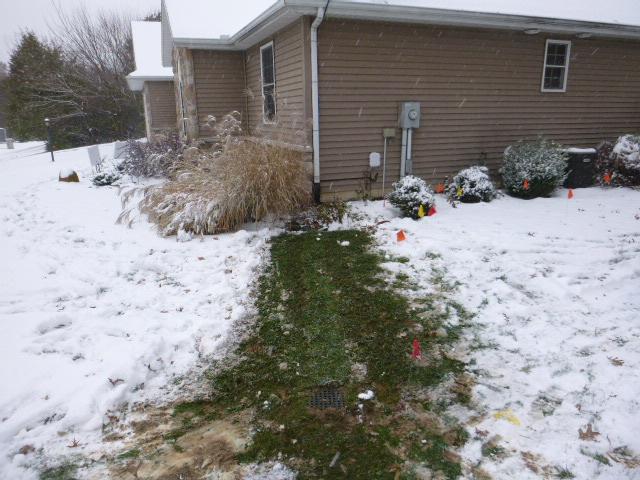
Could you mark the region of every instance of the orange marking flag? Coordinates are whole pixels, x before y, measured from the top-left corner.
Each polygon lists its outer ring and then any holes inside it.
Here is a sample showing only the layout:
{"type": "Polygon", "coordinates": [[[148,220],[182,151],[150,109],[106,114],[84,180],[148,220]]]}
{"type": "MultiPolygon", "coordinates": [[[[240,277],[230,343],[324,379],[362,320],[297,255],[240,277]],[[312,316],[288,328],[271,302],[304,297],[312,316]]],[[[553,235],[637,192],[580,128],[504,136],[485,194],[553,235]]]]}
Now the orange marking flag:
{"type": "Polygon", "coordinates": [[[437,211],[435,207],[436,206],[429,208],[428,215],[430,217],[436,215],[437,211]]]}
{"type": "Polygon", "coordinates": [[[604,177],[604,181],[606,185],[610,185],[612,181],[612,178],[609,172],[605,172],[604,177]]]}
{"type": "Polygon", "coordinates": [[[404,231],[402,230],[401,230],[397,232],[397,240],[398,242],[402,242],[406,240],[406,236],[404,231]]]}
{"type": "Polygon", "coordinates": [[[523,183],[523,187],[525,191],[528,191],[530,188],[530,184],[528,179],[525,179],[523,183]]]}
{"type": "Polygon", "coordinates": [[[414,339],[413,343],[412,356],[413,359],[420,359],[422,358],[421,351],[421,347],[420,343],[418,339],[414,339]]]}
{"type": "Polygon", "coordinates": [[[442,183],[438,183],[440,184],[437,184],[435,189],[436,193],[440,194],[444,193],[446,188],[444,184],[442,183]]]}
{"type": "Polygon", "coordinates": [[[574,198],[574,194],[573,189],[569,189],[568,195],[568,199],[572,199],[574,198]]]}

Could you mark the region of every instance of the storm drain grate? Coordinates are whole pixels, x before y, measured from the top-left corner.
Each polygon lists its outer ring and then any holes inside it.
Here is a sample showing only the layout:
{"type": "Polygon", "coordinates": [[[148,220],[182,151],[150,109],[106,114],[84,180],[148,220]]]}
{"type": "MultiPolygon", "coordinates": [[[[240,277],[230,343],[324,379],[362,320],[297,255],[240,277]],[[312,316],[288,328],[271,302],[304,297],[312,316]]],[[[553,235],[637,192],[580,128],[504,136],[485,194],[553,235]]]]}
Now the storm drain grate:
{"type": "Polygon", "coordinates": [[[339,409],[344,408],[345,405],[343,392],[339,388],[333,387],[321,387],[312,393],[310,400],[310,407],[321,409],[339,409]]]}

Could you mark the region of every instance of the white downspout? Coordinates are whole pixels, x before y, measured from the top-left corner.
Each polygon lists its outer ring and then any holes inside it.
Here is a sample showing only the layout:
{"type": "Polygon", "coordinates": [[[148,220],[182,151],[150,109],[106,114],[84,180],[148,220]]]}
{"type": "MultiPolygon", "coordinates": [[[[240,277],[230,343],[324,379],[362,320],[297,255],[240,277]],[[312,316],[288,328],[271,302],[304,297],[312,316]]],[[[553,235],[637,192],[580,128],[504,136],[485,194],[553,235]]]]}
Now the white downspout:
{"type": "Polygon", "coordinates": [[[316,17],[311,26],[311,63],[312,85],[312,122],[313,128],[312,134],[313,150],[313,182],[314,200],[320,201],[320,136],[319,113],[319,95],[318,64],[318,29],[324,20],[326,8],[320,7],[316,17]]]}

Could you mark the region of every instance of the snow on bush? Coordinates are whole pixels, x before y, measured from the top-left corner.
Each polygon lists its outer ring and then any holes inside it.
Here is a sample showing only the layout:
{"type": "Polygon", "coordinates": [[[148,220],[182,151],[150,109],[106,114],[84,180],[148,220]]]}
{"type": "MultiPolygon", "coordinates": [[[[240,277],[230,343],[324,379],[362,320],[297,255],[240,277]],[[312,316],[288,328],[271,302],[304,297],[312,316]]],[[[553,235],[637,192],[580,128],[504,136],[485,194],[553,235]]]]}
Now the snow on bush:
{"type": "MultiPolygon", "coordinates": [[[[201,151],[196,155],[183,155],[193,157],[175,164],[170,179],[161,185],[147,188],[138,209],[158,225],[160,232],[166,236],[186,233],[199,235],[233,231],[246,222],[286,216],[305,207],[310,201],[310,185],[301,153],[282,146],[253,140],[240,136],[240,119],[233,114],[228,114],[219,125],[218,135],[219,141],[210,151],[201,151]]],[[[119,220],[126,222],[131,219],[132,210],[125,210],[119,220]]]]}
{"type": "Polygon", "coordinates": [[[144,142],[132,140],[128,141],[125,150],[125,158],[122,164],[122,168],[123,172],[135,177],[166,177],[174,170],[176,166],[182,159],[182,154],[186,147],[181,141],[177,134],[172,134],[165,136],[158,136],[153,142],[144,142]]]}
{"type": "Polygon", "coordinates": [[[506,149],[504,156],[503,166],[501,170],[505,187],[510,194],[521,198],[530,199],[542,196],[548,196],[565,181],[568,164],[568,158],[561,146],[551,141],[541,138],[534,142],[521,142],[506,149]]]}
{"type": "Polygon", "coordinates": [[[626,179],[628,184],[636,184],[640,183],[640,135],[623,135],[617,141],[612,152],[612,158],[618,166],[621,173],[626,179]]]}
{"type": "Polygon", "coordinates": [[[422,206],[425,212],[435,205],[435,197],[433,191],[424,180],[414,176],[406,176],[393,185],[394,190],[389,194],[388,199],[393,206],[400,209],[404,215],[415,219],[419,218],[420,207],[422,206]]]}
{"type": "Polygon", "coordinates": [[[613,154],[624,164],[624,167],[630,170],[640,171],[640,135],[624,135],[619,138],[613,150],[613,154]]]}
{"type": "Polygon", "coordinates": [[[496,190],[488,175],[488,168],[483,166],[473,166],[462,170],[453,178],[452,182],[448,187],[448,195],[451,200],[457,200],[466,203],[491,202],[497,195],[496,190]]]}
{"type": "Polygon", "coordinates": [[[92,183],[97,186],[110,186],[115,184],[121,180],[123,176],[122,171],[122,167],[113,163],[108,163],[103,166],[101,170],[94,175],[92,179],[92,183]]]}

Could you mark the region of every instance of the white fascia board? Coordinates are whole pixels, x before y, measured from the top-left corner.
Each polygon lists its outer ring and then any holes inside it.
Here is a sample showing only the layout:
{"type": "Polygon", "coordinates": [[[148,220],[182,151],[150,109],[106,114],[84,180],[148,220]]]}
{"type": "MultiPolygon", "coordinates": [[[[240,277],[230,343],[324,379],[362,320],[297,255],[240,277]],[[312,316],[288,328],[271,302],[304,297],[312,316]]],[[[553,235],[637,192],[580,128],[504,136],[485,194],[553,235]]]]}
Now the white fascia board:
{"type": "MultiPolygon", "coordinates": [[[[539,17],[464,11],[419,7],[413,7],[350,1],[330,0],[326,17],[348,19],[436,25],[523,31],[529,29],[538,29],[543,33],[568,34],[590,34],[594,36],[635,39],[640,39],[640,26],[633,26],[539,17]]],[[[223,50],[243,50],[267,38],[281,28],[305,15],[314,16],[319,8],[327,5],[327,0],[280,0],[236,34],[228,38],[215,39],[207,38],[173,38],[175,47],[223,50]]]]}
{"type": "Polygon", "coordinates": [[[290,7],[288,1],[281,0],[233,36],[226,38],[173,38],[174,46],[195,49],[234,50],[243,50],[260,42],[303,16],[316,14],[317,8],[310,6],[290,7]]]}
{"type": "Polygon", "coordinates": [[[174,82],[174,76],[144,76],[130,75],[126,77],[129,88],[133,91],[142,91],[144,87],[144,82],[174,82]]]}
{"type": "Polygon", "coordinates": [[[144,80],[137,78],[129,76],[127,76],[126,79],[130,90],[135,91],[142,91],[144,87],[144,80]]]}
{"type": "MultiPolygon", "coordinates": [[[[606,37],[631,38],[640,39],[640,27],[634,26],[539,17],[511,15],[417,7],[398,6],[385,4],[361,3],[332,0],[329,5],[327,17],[385,21],[407,23],[420,23],[436,25],[519,30],[537,28],[543,32],[572,34],[583,33],[606,37]]],[[[299,5],[318,4],[317,0],[287,0],[290,5],[299,5]]]]}

